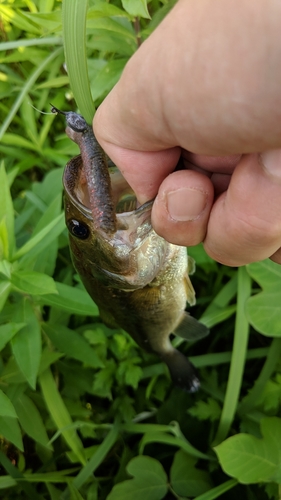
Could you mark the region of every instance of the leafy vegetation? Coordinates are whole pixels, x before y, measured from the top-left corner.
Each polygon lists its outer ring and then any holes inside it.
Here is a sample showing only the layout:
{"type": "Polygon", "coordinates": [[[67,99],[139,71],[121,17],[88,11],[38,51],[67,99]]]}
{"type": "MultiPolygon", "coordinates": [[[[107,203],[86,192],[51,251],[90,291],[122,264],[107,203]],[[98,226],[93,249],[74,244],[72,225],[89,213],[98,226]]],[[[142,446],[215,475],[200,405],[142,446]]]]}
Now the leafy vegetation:
{"type": "Polygon", "coordinates": [[[0,430],[1,498],[94,500],[157,499],[280,499],[281,382],[280,363],[281,342],[280,267],[270,261],[253,264],[237,270],[218,265],[207,256],[201,246],[189,249],[198,264],[193,280],[198,300],[191,313],[211,328],[210,337],[188,346],[177,338],[173,341],[197,365],[202,383],[201,391],[191,395],[171,386],[168,373],[158,359],[140,350],[124,331],[107,329],[100,321],[97,308],[85,291],[71,264],[62,208],[62,170],[67,161],[77,153],[77,147],[65,136],[62,121],[49,114],[51,103],[63,110],[79,109],[89,121],[95,109],[118,79],[127,60],[161,20],[175,2],[166,0],[144,0],[88,1],[64,0],[62,17],[61,2],[54,0],[1,0],[0,5],[1,39],[0,52],[0,152],[1,156],[0,185],[0,430]],[[68,73],[64,64],[64,38],[68,73]]]}

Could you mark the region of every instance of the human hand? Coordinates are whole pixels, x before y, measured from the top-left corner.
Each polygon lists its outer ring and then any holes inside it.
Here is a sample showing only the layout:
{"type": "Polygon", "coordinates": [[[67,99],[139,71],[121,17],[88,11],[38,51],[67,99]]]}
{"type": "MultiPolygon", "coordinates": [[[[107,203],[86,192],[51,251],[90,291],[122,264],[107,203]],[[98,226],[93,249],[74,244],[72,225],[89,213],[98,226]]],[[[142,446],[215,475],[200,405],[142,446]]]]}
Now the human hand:
{"type": "Polygon", "coordinates": [[[228,265],[236,266],[270,257],[281,264],[281,65],[280,26],[281,4],[276,0],[254,2],[229,0],[180,0],[160,25],[129,61],[119,82],[98,109],[94,121],[94,130],[100,144],[120,169],[142,203],[156,196],[152,211],[152,223],[156,232],[172,243],[191,246],[203,241],[207,253],[216,260],[228,265]],[[183,170],[174,171],[180,158],[183,170]]]}

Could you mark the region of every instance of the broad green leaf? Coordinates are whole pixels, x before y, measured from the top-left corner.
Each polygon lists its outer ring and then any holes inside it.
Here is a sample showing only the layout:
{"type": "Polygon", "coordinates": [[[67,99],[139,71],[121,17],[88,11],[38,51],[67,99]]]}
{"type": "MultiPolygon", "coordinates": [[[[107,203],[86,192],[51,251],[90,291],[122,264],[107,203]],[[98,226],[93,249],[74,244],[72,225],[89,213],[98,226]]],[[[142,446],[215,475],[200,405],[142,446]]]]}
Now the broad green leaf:
{"type": "Polygon", "coordinates": [[[160,500],[167,494],[167,476],[161,464],[153,458],[146,456],[139,456],[132,459],[127,466],[127,471],[134,478],[115,485],[110,493],[107,497],[107,500],[160,500]]]}
{"type": "MultiPolygon", "coordinates": [[[[47,206],[42,216],[36,225],[33,234],[34,236],[42,230],[61,213],[62,186],[61,177],[62,173],[62,169],[56,169],[47,174],[42,184],[37,184],[41,189],[37,188],[35,191],[42,200],[44,200],[47,206]]],[[[48,238],[48,245],[41,249],[36,259],[34,266],[34,270],[47,274],[52,276],[55,270],[59,241],[58,237],[54,238],[52,233],[52,238],[48,238]]],[[[26,260],[28,260],[30,254],[26,256],[26,260]]]]}
{"type": "MultiPolygon", "coordinates": [[[[28,61],[32,63],[34,65],[40,64],[41,60],[48,56],[48,52],[44,49],[39,50],[39,48],[25,47],[22,48],[20,48],[9,55],[10,56],[0,58],[0,62],[10,63],[19,62],[23,62],[28,61]]],[[[23,125],[24,127],[25,129],[25,125],[23,125]]]]}
{"type": "Polygon", "coordinates": [[[12,287],[10,281],[3,281],[1,282],[0,283],[0,311],[2,310],[10,293],[12,287]]]}
{"type": "Polygon", "coordinates": [[[116,362],[112,359],[108,359],[105,367],[100,370],[95,375],[93,387],[93,393],[101,397],[105,398],[112,399],[112,395],[111,390],[113,384],[114,378],[116,371],[116,362]]]}
{"type": "Polygon", "coordinates": [[[217,401],[216,400],[212,398],[208,398],[206,402],[202,400],[197,401],[194,406],[189,409],[188,412],[191,415],[199,419],[200,420],[209,420],[213,421],[218,420],[221,414],[221,408],[217,401]]]}
{"type": "Polygon", "coordinates": [[[68,468],[70,469],[65,469],[56,471],[46,472],[42,472],[32,473],[26,472],[24,476],[28,482],[38,483],[41,482],[45,483],[45,484],[49,482],[59,483],[63,483],[68,482],[69,478],[69,475],[71,475],[75,472],[75,468],[68,468]]]}
{"type": "Polygon", "coordinates": [[[224,308],[217,307],[214,305],[211,310],[205,311],[203,316],[200,318],[200,322],[201,322],[209,328],[210,328],[224,321],[235,314],[236,310],[236,305],[229,306],[224,308]]]}
{"type": "Polygon", "coordinates": [[[71,314],[75,314],[93,316],[98,316],[99,314],[98,309],[90,297],[85,290],[80,289],[76,287],[72,287],[58,282],[56,282],[56,286],[58,294],[49,295],[45,295],[40,298],[41,303],[52,306],[67,312],[71,314]]]}
{"type": "Polygon", "coordinates": [[[0,184],[1,188],[0,205],[0,213],[1,231],[1,235],[4,240],[2,243],[4,254],[5,252],[4,258],[8,259],[12,254],[14,250],[15,243],[14,238],[14,210],[11,196],[10,191],[8,179],[5,170],[3,163],[0,167],[0,184]],[[6,237],[7,241],[5,242],[6,237]]]}
{"type": "Polygon", "coordinates": [[[93,29],[93,34],[96,29],[105,30],[109,32],[109,34],[113,33],[117,33],[121,34],[125,38],[130,38],[135,41],[136,35],[134,30],[130,22],[124,19],[122,22],[117,19],[107,18],[96,18],[94,19],[89,19],[87,23],[87,28],[93,29]]]}
{"type": "Polygon", "coordinates": [[[0,416],[0,435],[1,435],[7,440],[14,444],[19,450],[23,451],[23,445],[21,433],[19,425],[17,419],[10,417],[5,416],[5,417],[0,416]]]}
{"type": "Polygon", "coordinates": [[[124,9],[131,15],[150,19],[150,15],[148,11],[147,4],[147,0],[122,0],[122,4],[124,9]]]}
{"type": "Polygon", "coordinates": [[[170,472],[170,479],[173,490],[180,496],[187,497],[194,497],[207,491],[213,486],[209,475],[207,472],[200,470],[195,467],[196,461],[195,459],[189,456],[180,449],[175,455],[173,463],[170,472]]]}
{"type": "Polygon", "coordinates": [[[281,438],[281,419],[274,417],[269,417],[261,420],[261,430],[263,438],[259,439],[251,435],[245,434],[238,434],[229,438],[218,446],[214,448],[218,456],[222,468],[228,475],[236,478],[243,484],[247,484],[271,481],[275,481],[281,484],[281,450],[280,446],[281,438]]]}
{"type": "Polygon", "coordinates": [[[139,381],[141,378],[142,374],[142,370],[140,366],[136,366],[135,364],[131,363],[127,363],[127,369],[125,373],[125,378],[126,384],[132,386],[135,390],[138,386],[139,381]]]}
{"type": "Polygon", "coordinates": [[[49,443],[49,438],[46,431],[42,418],[37,408],[31,399],[23,393],[19,397],[14,400],[14,404],[19,420],[19,422],[25,432],[35,441],[39,443],[43,446],[52,449],[52,447],[49,443]]]}
{"type": "Polygon", "coordinates": [[[6,221],[6,217],[2,217],[4,218],[0,221],[0,259],[9,259],[9,244],[7,226],[6,221]]]}
{"type": "Polygon", "coordinates": [[[112,88],[119,79],[125,65],[128,59],[119,59],[117,60],[113,60],[108,62],[99,72],[96,77],[91,83],[91,87],[92,91],[93,99],[96,99],[112,89],[112,88]]]}
{"type": "Polygon", "coordinates": [[[0,388],[0,416],[3,417],[10,417],[17,418],[17,414],[13,405],[10,400],[2,390],[0,388]]]}
{"type": "Polygon", "coordinates": [[[12,355],[6,364],[6,365],[2,373],[1,374],[1,380],[5,382],[5,383],[19,385],[17,384],[22,384],[26,383],[26,379],[20,370],[13,356],[12,358],[12,355]]]}
{"type": "MultiPolygon", "coordinates": [[[[131,38],[125,38],[122,34],[114,32],[108,32],[107,30],[99,29],[95,29],[93,38],[89,41],[88,46],[92,49],[101,50],[107,52],[111,52],[119,54],[123,56],[129,57],[135,52],[137,48],[137,44],[135,40],[131,38]]],[[[89,71],[91,80],[91,63],[88,62],[89,67],[89,71]]]]}
{"type": "Polygon", "coordinates": [[[281,272],[280,265],[268,259],[263,261],[250,264],[246,266],[247,271],[250,275],[264,290],[273,292],[274,291],[278,292],[280,289],[281,272]]]}
{"type": "Polygon", "coordinates": [[[70,500],[84,500],[84,497],[79,493],[78,489],[73,486],[73,484],[69,483],[68,487],[70,492],[70,500]]]}
{"type": "Polygon", "coordinates": [[[280,374],[276,374],[276,381],[268,379],[263,390],[255,402],[258,408],[262,407],[265,412],[268,412],[273,410],[277,411],[280,405],[281,399],[281,378],[280,374]]]}
{"type": "Polygon", "coordinates": [[[36,27],[34,23],[28,21],[22,12],[18,10],[16,12],[15,8],[6,6],[4,5],[0,5],[0,13],[4,20],[9,22],[14,25],[21,30],[26,31],[29,33],[33,33],[37,35],[41,35],[41,30],[40,30],[36,27]]]}
{"type": "Polygon", "coordinates": [[[246,304],[246,311],[249,321],[256,330],[267,336],[276,337],[280,337],[281,333],[280,328],[281,306],[281,291],[280,287],[281,273],[280,266],[270,260],[266,260],[261,262],[251,264],[247,266],[247,271],[254,280],[261,286],[262,290],[261,292],[249,298],[246,304]]]}
{"type": "Polygon", "coordinates": [[[2,475],[1,477],[0,475],[0,490],[3,489],[9,488],[13,487],[17,485],[17,482],[10,476],[6,475],[2,475]]]}
{"type": "Polygon", "coordinates": [[[0,326],[0,351],[4,348],[7,343],[11,340],[18,331],[22,329],[25,325],[24,323],[14,323],[10,322],[10,323],[3,325],[0,326]]]}
{"type": "Polygon", "coordinates": [[[270,337],[280,337],[281,335],[280,323],[281,313],[281,292],[272,292],[264,291],[249,298],[246,305],[246,309],[247,317],[252,326],[259,332],[270,337]]]}
{"type": "Polygon", "coordinates": [[[67,76],[60,76],[46,81],[45,82],[38,85],[37,88],[38,89],[49,88],[57,88],[62,87],[66,85],[69,85],[69,77],[67,76]]]}
{"type": "Polygon", "coordinates": [[[23,137],[16,134],[14,134],[6,133],[2,139],[2,141],[1,139],[2,144],[12,145],[10,146],[22,148],[34,151],[38,151],[38,147],[30,141],[23,137]]]}
{"type": "Polygon", "coordinates": [[[191,445],[188,440],[183,437],[174,436],[170,434],[163,432],[154,432],[156,433],[147,432],[143,437],[140,443],[140,451],[142,452],[146,445],[155,442],[162,443],[180,448],[188,454],[196,458],[201,458],[209,460],[211,458],[207,456],[209,455],[204,454],[191,445]]]}
{"type": "Polygon", "coordinates": [[[42,183],[34,184],[33,191],[34,195],[38,197],[45,205],[42,216],[37,223],[34,229],[33,235],[35,235],[41,231],[44,227],[61,214],[62,196],[62,177],[63,169],[60,168],[53,170],[47,174],[42,183]]]}
{"type": "Polygon", "coordinates": [[[61,28],[61,11],[59,10],[55,10],[55,11],[47,13],[31,13],[25,12],[25,17],[30,19],[33,22],[40,27],[44,28],[50,32],[55,31],[59,28],[61,28]]]}
{"type": "Polygon", "coordinates": [[[19,305],[15,315],[15,320],[26,324],[13,338],[11,341],[12,350],[16,361],[21,371],[32,388],[35,388],[41,355],[41,342],[40,325],[30,302],[25,299],[19,305]]]}
{"type": "Polygon", "coordinates": [[[83,445],[74,428],[71,428],[72,424],[72,420],[61,396],[58,390],[52,374],[49,368],[41,374],[39,378],[44,399],[49,413],[57,428],[60,429],[65,440],[70,448],[75,454],[78,460],[84,465],[86,461],[83,445]]]}
{"type": "Polygon", "coordinates": [[[102,1],[95,1],[94,5],[88,9],[87,18],[87,19],[91,19],[101,17],[128,17],[128,15],[125,11],[114,5],[113,4],[102,1]]]}
{"type": "MultiPolygon", "coordinates": [[[[35,111],[31,105],[31,101],[29,97],[26,97],[23,102],[20,109],[21,113],[22,122],[24,125],[27,136],[31,139],[32,143],[33,144],[37,146],[38,142],[38,126],[36,122],[35,113],[35,111]]],[[[28,52],[34,49],[25,49],[27,53],[28,52]]],[[[34,48],[35,52],[37,52],[36,48],[35,50],[34,48]]],[[[40,61],[41,57],[39,60],[40,61]]]]}
{"type": "Polygon", "coordinates": [[[40,374],[48,368],[62,357],[65,355],[62,353],[51,351],[46,348],[42,353],[41,359],[40,362],[39,371],[38,373],[40,374]]]}
{"type": "Polygon", "coordinates": [[[80,361],[86,365],[95,368],[101,368],[104,366],[94,350],[84,338],[76,332],[62,325],[55,326],[47,324],[44,327],[44,329],[54,345],[62,352],[63,352],[68,356],[72,358],[80,361]]]}
{"type": "Polygon", "coordinates": [[[55,238],[65,229],[64,214],[61,214],[57,217],[38,233],[34,236],[24,245],[17,251],[13,257],[13,260],[16,260],[28,253],[32,251],[32,256],[36,255],[46,247],[55,238]]]}
{"type": "Polygon", "coordinates": [[[50,277],[42,273],[31,271],[18,270],[12,273],[11,282],[14,288],[18,291],[32,295],[37,295],[54,294],[58,293],[56,287],[54,280],[50,277]]]}

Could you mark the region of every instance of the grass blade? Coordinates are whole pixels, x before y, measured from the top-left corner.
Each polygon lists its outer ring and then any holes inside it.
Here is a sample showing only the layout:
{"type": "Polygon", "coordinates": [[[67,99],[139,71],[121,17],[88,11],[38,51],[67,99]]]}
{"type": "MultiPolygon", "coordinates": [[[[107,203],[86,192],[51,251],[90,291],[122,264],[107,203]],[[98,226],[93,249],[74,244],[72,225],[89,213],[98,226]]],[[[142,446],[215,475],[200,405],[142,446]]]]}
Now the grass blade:
{"type": "Polygon", "coordinates": [[[237,305],[237,310],[235,326],[233,350],[227,387],[224,404],[220,421],[214,443],[213,445],[217,445],[226,438],[235,415],[236,410],[241,387],[244,368],[246,358],[249,330],[249,324],[245,312],[245,308],[246,300],[250,297],[251,291],[251,280],[244,266],[238,269],[238,282],[237,305]]]}
{"type": "Polygon", "coordinates": [[[194,500],[213,500],[220,497],[222,494],[231,489],[238,484],[238,481],[234,479],[230,479],[232,480],[227,481],[207,492],[194,498],[194,500]]]}
{"type": "Polygon", "coordinates": [[[16,260],[23,256],[29,252],[34,248],[48,235],[52,232],[51,236],[49,237],[49,241],[45,244],[49,244],[52,240],[51,238],[57,237],[65,228],[64,218],[64,214],[62,213],[51,222],[38,233],[34,236],[29,239],[14,255],[12,260],[16,260]],[[56,228],[56,231],[53,229],[56,228]]]}
{"type": "Polygon", "coordinates": [[[62,429],[62,433],[65,440],[70,448],[75,454],[78,460],[85,466],[86,460],[84,454],[84,449],[80,440],[75,430],[73,429],[63,429],[64,428],[72,424],[72,420],[61,396],[58,390],[50,369],[47,369],[41,374],[39,378],[44,399],[51,416],[58,429],[62,429]]]}
{"type": "Polygon", "coordinates": [[[112,428],[109,432],[106,437],[101,444],[98,449],[92,456],[88,463],[84,466],[73,482],[73,485],[78,489],[85,483],[103,461],[110,450],[115,443],[118,438],[119,432],[119,422],[116,420],[112,428]]]}
{"type": "Polygon", "coordinates": [[[8,115],[2,124],[0,128],[0,141],[10,124],[18,110],[24,99],[28,93],[32,88],[37,79],[40,75],[53,60],[62,52],[62,48],[60,47],[53,52],[45,59],[43,61],[33,72],[29,78],[23,86],[8,115]]]}
{"type": "Polygon", "coordinates": [[[78,107],[81,113],[89,124],[91,122],[95,112],[95,108],[91,93],[88,72],[86,52],[86,19],[88,4],[88,0],[64,0],[62,7],[62,15],[63,33],[65,56],[67,71],[69,76],[70,84],[72,90],[78,107]]]}
{"type": "Polygon", "coordinates": [[[0,51],[3,51],[16,49],[20,47],[36,46],[43,45],[62,45],[62,38],[60,37],[48,37],[44,38],[21,39],[7,42],[1,42],[0,47],[0,51]]]}

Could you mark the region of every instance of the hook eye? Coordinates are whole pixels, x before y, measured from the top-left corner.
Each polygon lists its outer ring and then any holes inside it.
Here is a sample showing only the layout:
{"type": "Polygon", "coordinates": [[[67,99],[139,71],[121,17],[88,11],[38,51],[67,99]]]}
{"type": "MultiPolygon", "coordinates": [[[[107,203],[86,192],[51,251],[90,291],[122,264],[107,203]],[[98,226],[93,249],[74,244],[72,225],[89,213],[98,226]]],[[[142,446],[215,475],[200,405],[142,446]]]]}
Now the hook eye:
{"type": "Polygon", "coordinates": [[[90,234],[90,231],[88,226],[82,222],[79,221],[75,219],[70,219],[66,224],[69,231],[72,235],[79,239],[84,240],[88,238],[90,234]]]}

